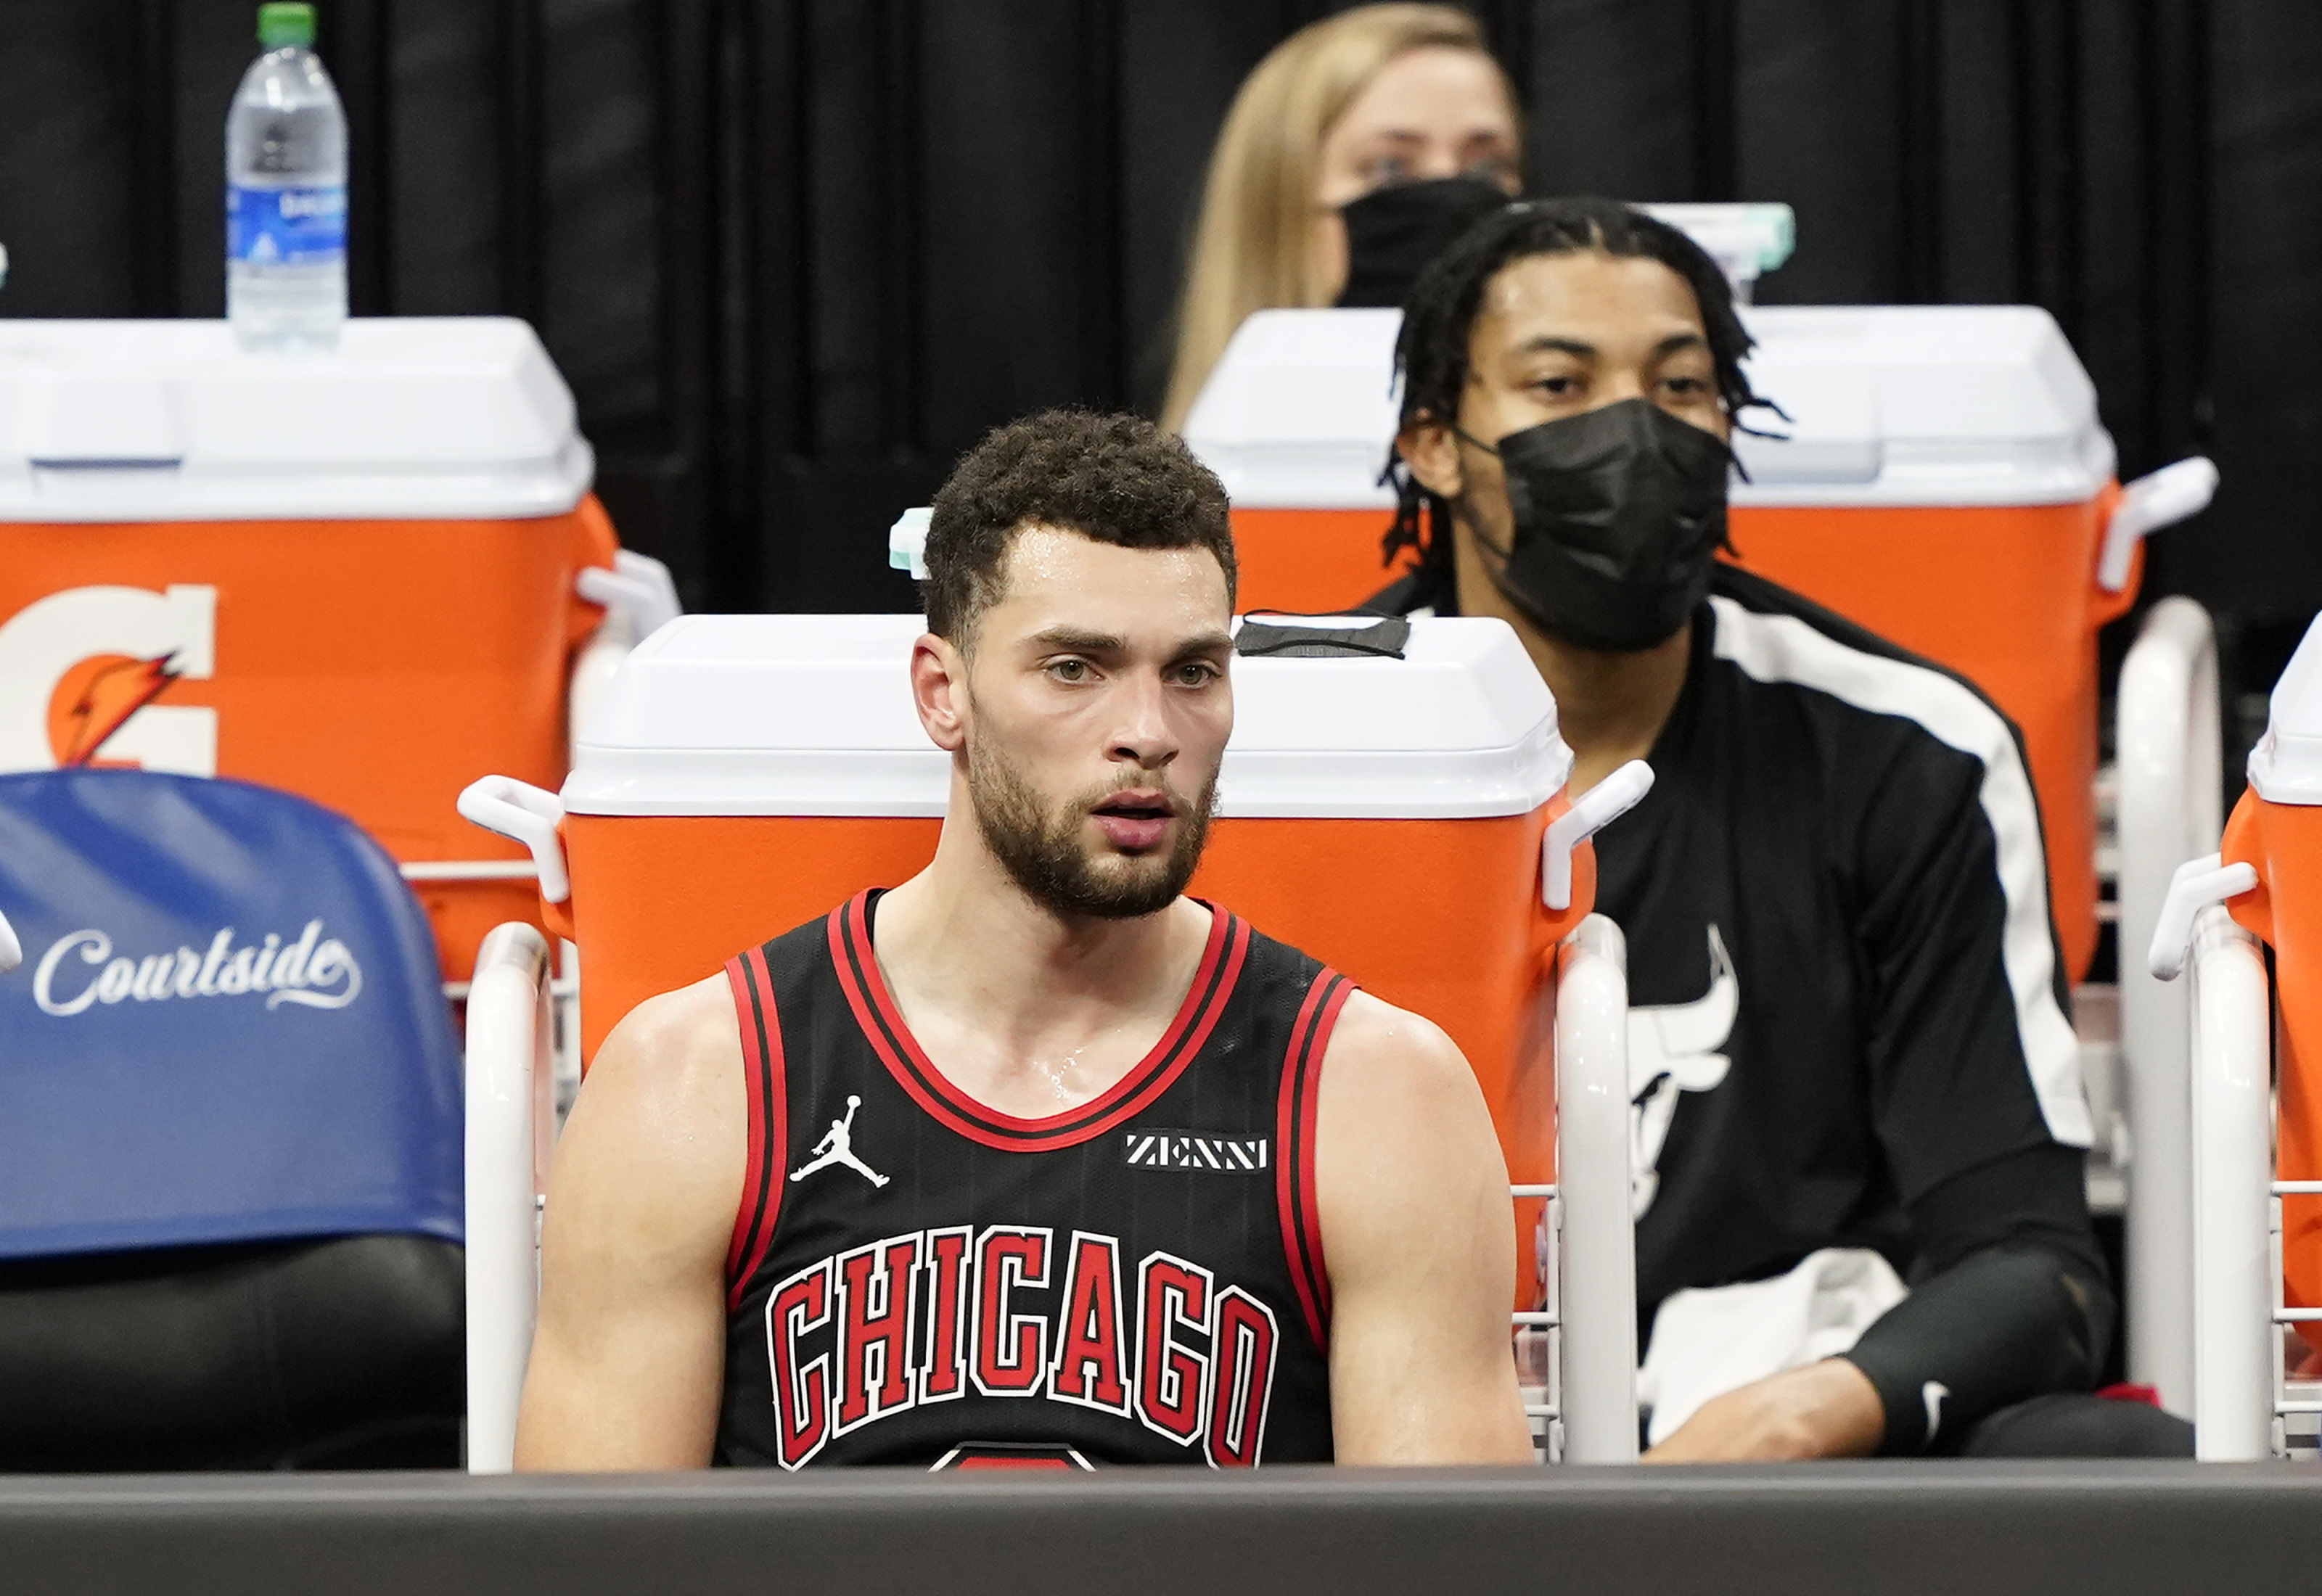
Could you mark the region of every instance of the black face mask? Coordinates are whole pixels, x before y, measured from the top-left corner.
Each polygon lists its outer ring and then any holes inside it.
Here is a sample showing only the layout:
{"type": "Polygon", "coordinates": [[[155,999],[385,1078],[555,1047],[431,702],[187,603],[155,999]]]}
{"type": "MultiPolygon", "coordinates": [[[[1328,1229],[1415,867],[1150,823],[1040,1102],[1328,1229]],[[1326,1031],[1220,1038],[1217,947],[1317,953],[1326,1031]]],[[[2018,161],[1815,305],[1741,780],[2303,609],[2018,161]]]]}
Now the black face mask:
{"type": "Polygon", "coordinates": [[[1345,287],[1336,303],[1340,307],[1399,307],[1422,269],[1473,223],[1511,204],[1510,196],[1498,185],[1477,177],[1462,177],[1397,184],[1376,190],[1341,208],[1348,240],[1348,270],[1345,287]]]}
{"type": "Polygon", "coordinates": [[[1520,431],[1503,439],[1496,449],[1467,438],[1502,460],[1514,532],[1510,548],[1496,548],[1478,532],[1476,540],[1499,560],[1495,585],[1541,629],[1583,648],[1631,652],[1658,645],[1679,629],[1707,594],[1714,551],[1725,543],[1729,446],[1713,434],[1641,399],[1632,399],[1520,431]]]}

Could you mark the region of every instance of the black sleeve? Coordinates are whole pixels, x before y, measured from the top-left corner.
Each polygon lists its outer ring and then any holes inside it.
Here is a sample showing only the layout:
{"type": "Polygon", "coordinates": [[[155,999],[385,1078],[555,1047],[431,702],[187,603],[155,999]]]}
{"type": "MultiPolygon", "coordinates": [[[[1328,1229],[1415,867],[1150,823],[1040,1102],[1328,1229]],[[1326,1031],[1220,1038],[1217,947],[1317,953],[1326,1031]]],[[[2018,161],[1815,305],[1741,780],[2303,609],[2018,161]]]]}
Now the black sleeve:
{"type": "Polygon", "coordinates": [[[1920,1253],[1911,1295],[1870,1327],[1847,1356],[1878,1390],[1887,1418],[1881,1452],[1914,1455],[1999,1409],[2045,1392],[2090,1389],[2107,1354],[2116,1305],[2107,1271],[2086,1208],[2083,1157],[2076,1149],[2052,1145],[2015,1154],[1954,1177],[1908,1207],[1920,1253]]]}
{"type": "Polygon", "coordinates": [[[1871,1327],[1850,1355],[1878,1389],[1887,1416],[1883,1451],[1915,1455],[1999,1408],[2049,1392],[2092,1387],[2115,1322],[2113,1289],[2085,1207],[2084,1154],[2090,1130],[2061,964],[2043,890],[2047,871],[2036,809],[2015,730],[1992,710],[1988,719],[1952,715],[1949,739],[1906,735],[1868,789],[1855,844],[1860,937],[1872,1002],[1868,1053],[1871,1104],[1879,1142],[1913,1231],[1912,1295],[1871,1327]]]}
{"type": "Polygon", "coordinates": [[[1988,709],[1972,724],[1988,745],[1971,752],[1950,746],[1915,727],[1896,727],[1888,762],[1860,794],[1853,857],[1856,936],[1869,1004],[1866,1054],[1873,1124],[1899,1197],[1906,1208],[1957,1175],[2024,1151],[2062,1144],[2086,1148],[2091,1136],[2079,1057],[2044,890],[2047,872],[2037,811],[2012,727],[1988,709]]]}

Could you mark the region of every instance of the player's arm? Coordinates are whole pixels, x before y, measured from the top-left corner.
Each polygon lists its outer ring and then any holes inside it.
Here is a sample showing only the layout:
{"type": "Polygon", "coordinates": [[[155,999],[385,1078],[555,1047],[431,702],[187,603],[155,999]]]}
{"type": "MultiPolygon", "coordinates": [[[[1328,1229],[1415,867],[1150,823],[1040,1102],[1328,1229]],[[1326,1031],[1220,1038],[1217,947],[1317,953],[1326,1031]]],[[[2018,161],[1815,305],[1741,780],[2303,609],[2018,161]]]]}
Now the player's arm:
{"type": "Polygon", "coordinates": [[[2049,1392],[2090,1390],[2102,1365],[2114,1306],[2109,1274],[2087,1209],[2082,1161],[2090,1133],[2057,948],[2038,884],[2047,874],[2028,787],[2019,775],[1988,795],[1980,762],[1924,755],[1918,771],[1898,770],[1918,800],[1879,803],[1867,813],[1859,853],[1869,892],[1862,909],[1863,941],[1877,976],[1869,1054],[1873,1118],[1911,1223],[1919,1257],[1911,1295],[1868,1330],[1847,1356],[1878,1390],[1883,1410],[1880,1451],[1916,1455],[2003,1407],[2049,1392]],[[2046,953],[2044,984],[2032,990],[2027,949],[2046,953]],[[2012,871],[2021,884],[2012,897],[2001,885],[2012,871]]]}
{"type": "Polygon", "coordinates": [[[558,1145],[544,1211],[541,1307],[518,1418],[515,1466],[526,1471],[640,1470],[702,1467],[710,1463],[721,1391],[725,1340],[724,1269],[746,1160],[746,1117],[740,1045],[723,976],[646,1002],[620,1023],[599,1050],[558,1145]]]}
{"type": "Polygon", "coordinates": [[[1336,1459],[1355,1464],[1530,1463],[1534,1458],[1513,1365],[1509,1313],[1514,1285],[1513,1213],[1504,1159],[1478,1086],[1458,1049],[1431,1022],[1356,991],[1340,1015],[1324,1058],[1316,1116],[1316,1196],[1332,1303],[1330,1358],[1336,1459]]]}

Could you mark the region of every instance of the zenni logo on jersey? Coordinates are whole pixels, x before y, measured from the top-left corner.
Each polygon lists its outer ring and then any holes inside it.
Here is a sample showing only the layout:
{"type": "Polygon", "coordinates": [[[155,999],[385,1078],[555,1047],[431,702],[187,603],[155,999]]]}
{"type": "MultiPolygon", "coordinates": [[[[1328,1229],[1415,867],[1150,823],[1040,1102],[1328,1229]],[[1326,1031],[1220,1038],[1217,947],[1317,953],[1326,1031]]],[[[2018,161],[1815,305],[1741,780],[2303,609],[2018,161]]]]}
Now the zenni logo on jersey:
{"type": "Polygon", "coordinates": [[[992,1226],[978,1234],[964,1226],[891,1236],[818,1263],[784,1279],[769,1296],[764,1315],[781,1466],[798,1470],[834,1438],[926,1405],[979,1396],[1070,1404],[1130,1418],[1218,1467],[1259,1463],[1275,1374],[1279,1326],[1267,1305],[1196,1263],[1160,1252],[1126,1265],[1117,1237],[1077,1231],[1062,1243],[1049,1227],[992,1226]]]}
{"type": "Polygon", "coordinates": [[[1123,1134],[1123,1160],[1130,1167],[1236,1172],[1264,1172],[1269,1169],[1270,1139],[1265,1136],[1223,1136],[1166,1129],[1138,1129],[1123,1134]]]}
{"type": "Polygon", "coordinates": [[[359,962],[343,942],[324,936],[324,921],[314,918],[294,938],[272,932],[255,942],[238,944],[235,927],[220,928],[201,953],[189,946],[142,954],[116,953],[113,938],[100,928],[81,929],[57,940],[38,961],[33,985],[35,1002],[45,1014],[68,1017],[125,1001],[146,1003],[172,999],[262,995],[270,1010],[288,1004],[317,1009],[343,1009],[358,997],[363,984],[359,962]],[[102,966],[90,975],[82,966],[102,966]]]}

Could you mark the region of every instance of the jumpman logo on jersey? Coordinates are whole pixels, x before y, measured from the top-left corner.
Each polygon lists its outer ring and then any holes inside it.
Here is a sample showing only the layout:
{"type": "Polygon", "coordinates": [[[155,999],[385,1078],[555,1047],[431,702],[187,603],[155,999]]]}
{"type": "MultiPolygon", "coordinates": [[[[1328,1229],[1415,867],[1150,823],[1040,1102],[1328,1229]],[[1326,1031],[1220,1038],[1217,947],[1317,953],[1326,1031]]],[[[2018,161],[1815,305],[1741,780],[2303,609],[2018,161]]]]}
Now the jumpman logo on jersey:
{"type": "Polygon", "coordinates": [[[788,1179],[793,1183],[826,1167],[838,1165],[852,1169],[870,1181],[875,1188],[889,1184],[889,1178],[877,1172],[855,1157],[851,1149],[851,1125],[861,1100],[858,1096],[849,1095],[846,1117],[831,1122],[829,1130],[814,1149],[816,1155],[809,1163],[791,1173],[788,1179]]]}

